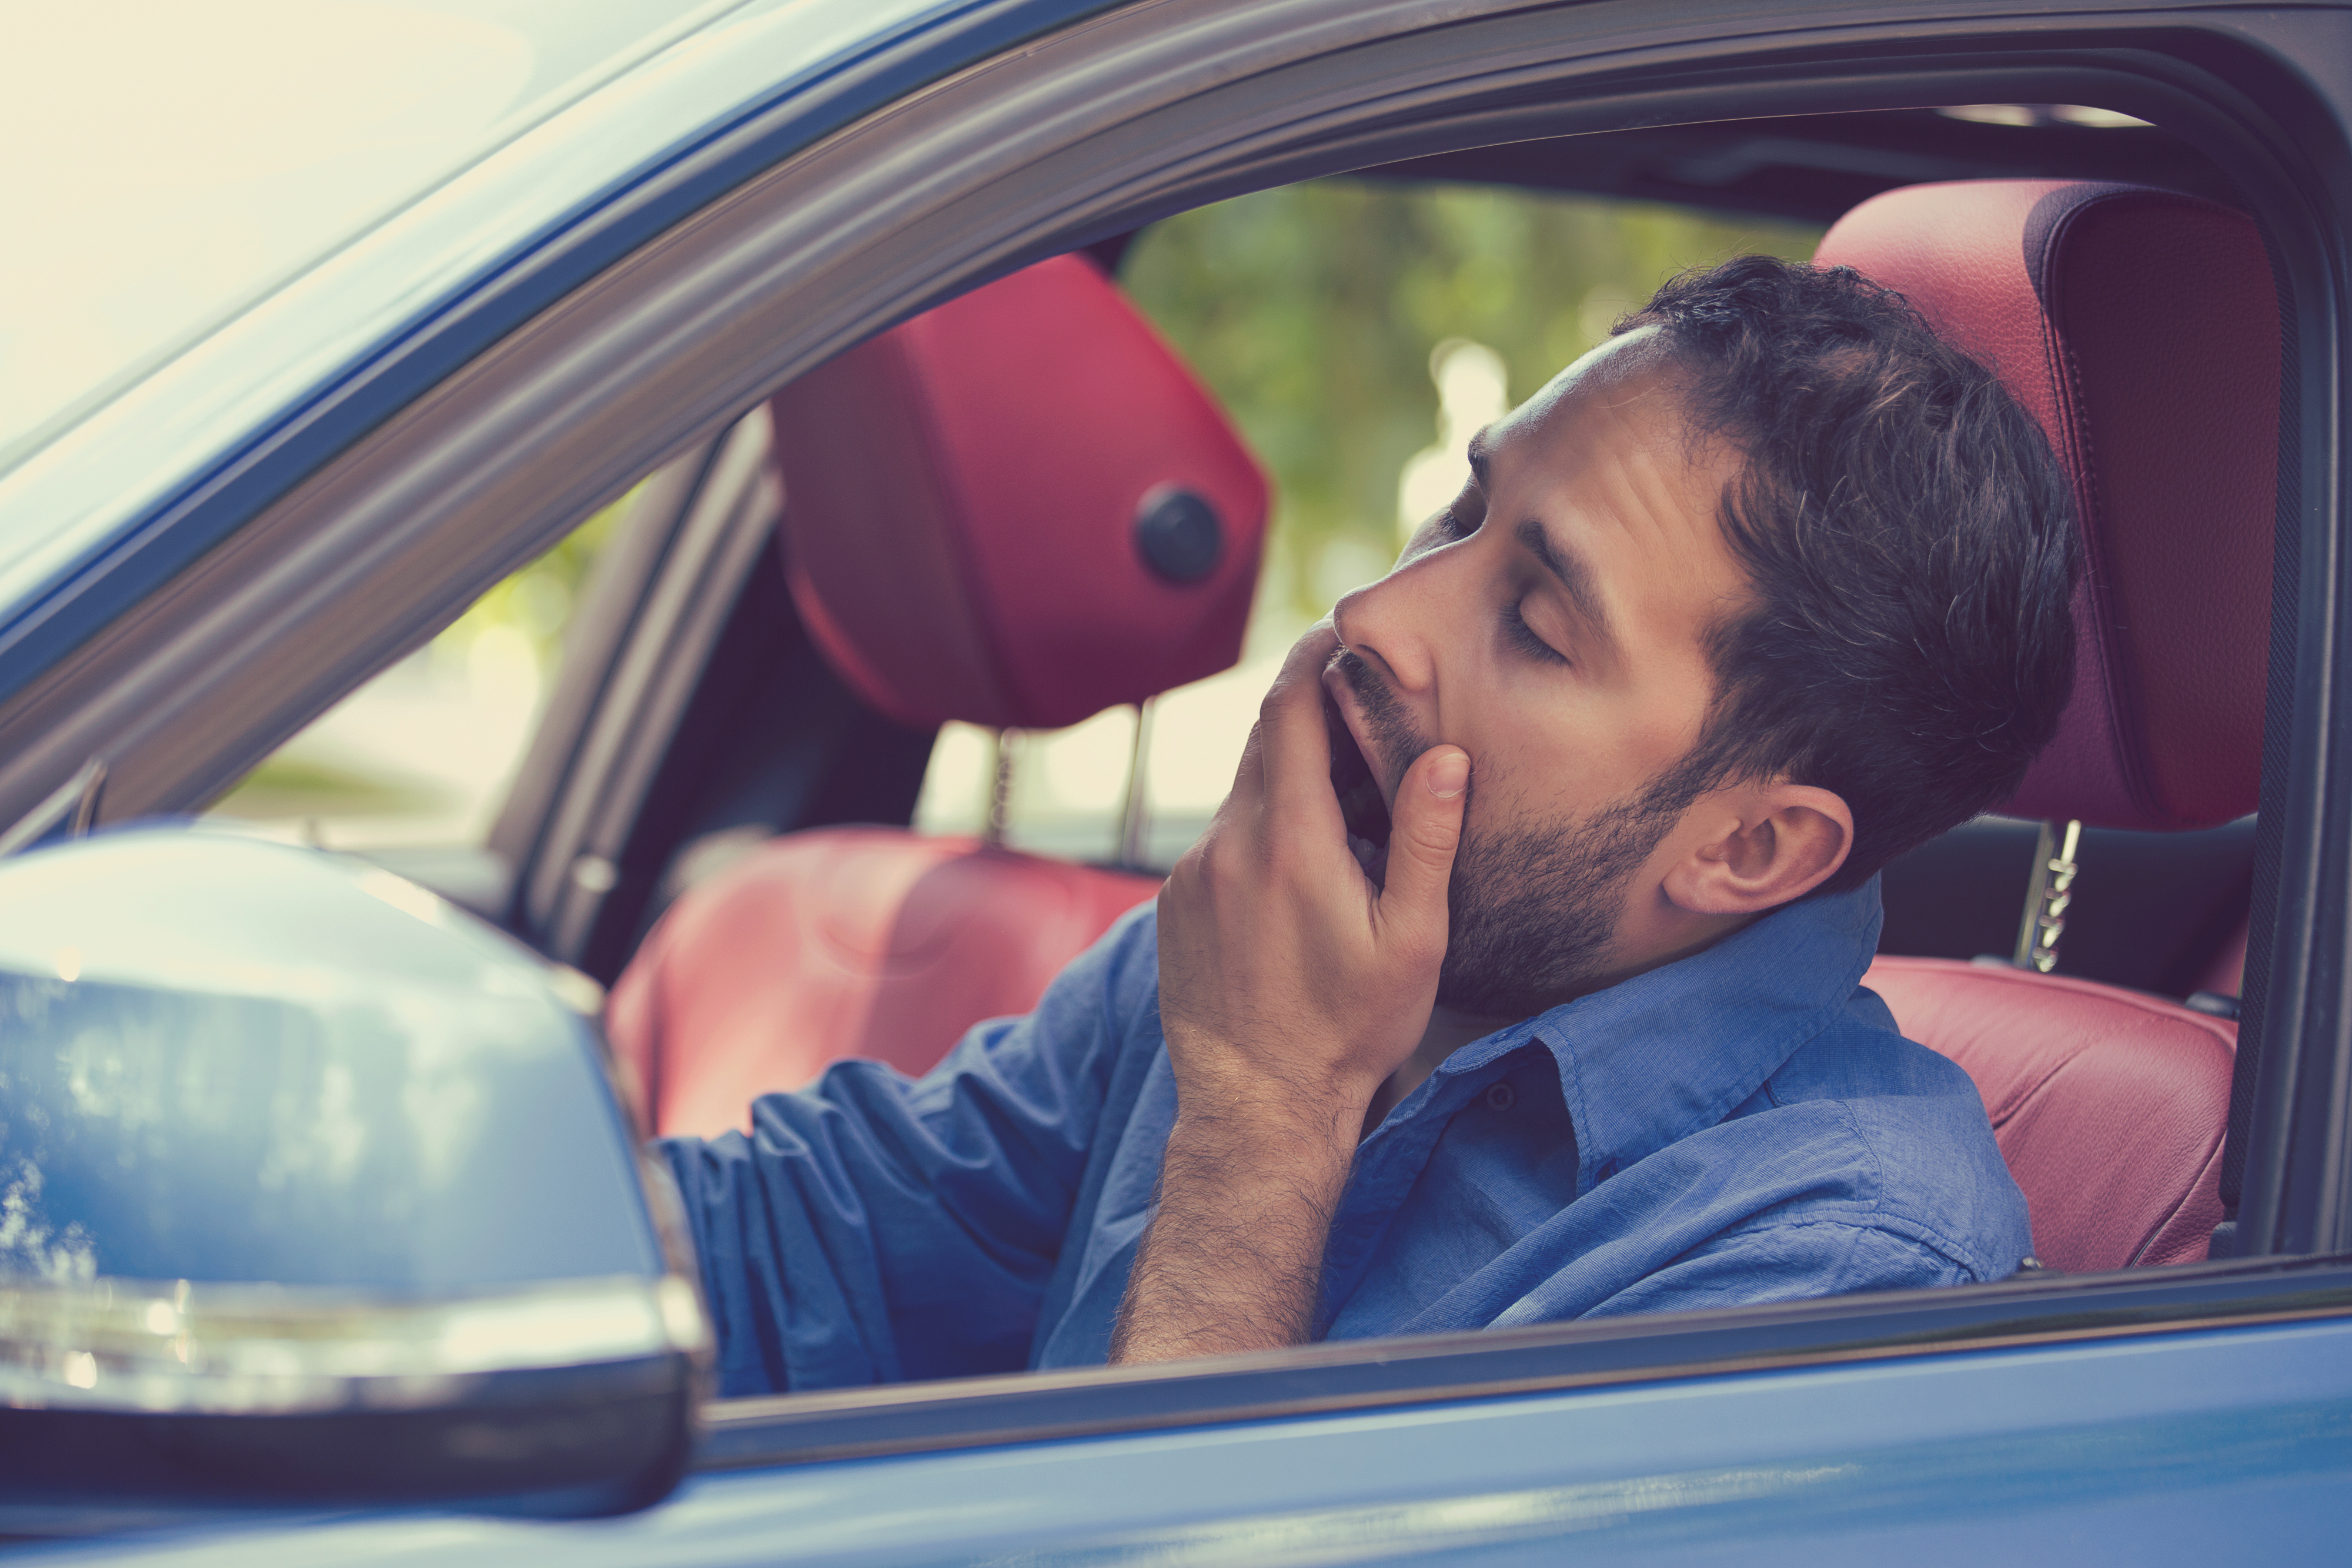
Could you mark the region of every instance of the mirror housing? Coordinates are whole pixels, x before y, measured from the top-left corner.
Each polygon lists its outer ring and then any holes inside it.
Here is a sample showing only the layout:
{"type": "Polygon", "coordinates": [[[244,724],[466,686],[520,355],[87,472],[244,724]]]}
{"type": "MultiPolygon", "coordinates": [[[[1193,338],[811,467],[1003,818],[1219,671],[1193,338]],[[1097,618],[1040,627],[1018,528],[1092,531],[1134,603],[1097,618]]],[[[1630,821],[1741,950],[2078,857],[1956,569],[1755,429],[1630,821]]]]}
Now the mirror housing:
{"type": "Polygon", "coordinates": [[[562,999],[560,971],[481,922],[387,872],[345,857],[200,829],[134,829],[0,862],[0,1522],[66,1508],[437,1500],[537,1512],[604,1512],[644,1505],[669,1490],[688,1456],[711,1336],[667,1174],[645,1155],[614,1088],[596,1022],[562,999]]]}

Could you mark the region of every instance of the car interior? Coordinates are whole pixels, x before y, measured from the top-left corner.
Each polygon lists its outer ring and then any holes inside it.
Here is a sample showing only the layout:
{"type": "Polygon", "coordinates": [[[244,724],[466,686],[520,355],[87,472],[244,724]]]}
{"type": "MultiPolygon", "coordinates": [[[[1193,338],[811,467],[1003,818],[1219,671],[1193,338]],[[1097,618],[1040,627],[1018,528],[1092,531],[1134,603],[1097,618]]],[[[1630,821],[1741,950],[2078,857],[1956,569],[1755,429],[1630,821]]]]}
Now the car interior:
{"type": "MultiPolygon", "coordinates": [[[[909,826],[940,726],[1048,730],[1206,677],[1238,658],[1268,523],[1268,481],[1229,417],[1118,286],[1131,232],[1013,273],[845,352],[649,478],[597,560],[536,731],[483,851],[379,856],[608,987],[607,1032],[646,1132],[709,1134],[741,1124],[754,1094],[805,1084],[834,1059],[868,1055],[919,1073],[979,1019],[1026,1009],[1058,968],[1158,885],[1139,827],[1150,804],[1131,781],[1119,855],[1090,864],[909,826]]],[[[2231,1202],[2224,1165],[2252,877],[2279,456],[2280,307],[2263,236],[2225,177],[2184,141],[2127,117],[2061,105],[1978,105],[1648,129],[1521,142],[1361,171],[1351,178],[1587,193],[1832,225],[1820,255],[1900,288],[1945,332],[1990,360],[2042,423],[2074,483],[2090,575],[2078,600],[2078,684],[2057,738],[2014,801],[1888,866],[1881,957],[1868,977],[1907,1032],[1970,1071],[2032,1209],[2040,1264],[2070,1272],[2201,1260],[2231,1202]]]]}

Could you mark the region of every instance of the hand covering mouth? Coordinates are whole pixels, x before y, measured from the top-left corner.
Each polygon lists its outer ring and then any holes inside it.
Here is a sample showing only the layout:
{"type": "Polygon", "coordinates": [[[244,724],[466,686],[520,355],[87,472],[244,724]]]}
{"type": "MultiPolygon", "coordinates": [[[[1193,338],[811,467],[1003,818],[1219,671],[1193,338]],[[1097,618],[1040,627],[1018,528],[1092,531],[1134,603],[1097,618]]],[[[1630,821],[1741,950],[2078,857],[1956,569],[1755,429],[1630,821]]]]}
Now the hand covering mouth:
{"type": "Polygon", "coordinates": [[[1375,884],[1382,882],[1392,824],[1381,786],[1332,696],[1327,691],[1324,701],[1331,758],[1330,776],[1351,851],[1375,884]]]}

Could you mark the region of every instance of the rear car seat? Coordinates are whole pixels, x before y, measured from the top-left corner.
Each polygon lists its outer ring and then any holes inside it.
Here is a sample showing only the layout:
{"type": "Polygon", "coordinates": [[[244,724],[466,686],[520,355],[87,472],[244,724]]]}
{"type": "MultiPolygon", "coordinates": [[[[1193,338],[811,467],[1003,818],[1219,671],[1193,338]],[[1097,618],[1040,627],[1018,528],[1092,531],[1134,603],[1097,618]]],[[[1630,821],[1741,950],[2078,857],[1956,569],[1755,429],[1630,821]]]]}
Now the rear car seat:
{"type": "MultiPolygon", "coordinates": [[[[1055,728],[1212,674],[1235,662],[1255,588],[1268,494],[1265,478],[1211,397],[1121,295],[1087,259],[1069,256],[1037,265],[919,317],[803,376],[773,398],[774,451],[785,496],[782,544],[793,602],[824,657],[866,705],[906,724],[1055,728]]],[[[805,1083],[833,1060],[865,1055],[919,1073],[976,1021],[1031,1009],[1051,977],[1124,911],[1155,894],[1159,879],[877,826],[785,834],[684,895],[665,913],[614,988],[605,1019],[617,1059],[635,1074],[650,1131],[709,1134],[743,1124],[753,1096],[805,1083]]]]}
{"type": "MultiPolygon", "coordinates": [[[[2156,189],[2063,182],[1990,181],[1910,187],[1866,202],[1832,229],[1818,256],[1903,291],[1948,338],[1988,361],[2042,423],[2073,478],[2089,567],[2077,605],[2077,688],[2056,737],[2006,812],[2147,831],[2210,828],[2252,811],[2257,802],[2273,529],[2281,337],[2274,286],[2259,231],[2242,214],[2156,189]]],[[[2138,992],[2004,967],[1884,956],[1866,976],[1908,1034],[1963,1064],[1979,1084],[2004,1153],[2032,1207],[2038,1257],[2053,1269],[2085,1270],[2201,1259],[2221,1211],[2218,1182],[2236,1026],[2138,992]]]]}

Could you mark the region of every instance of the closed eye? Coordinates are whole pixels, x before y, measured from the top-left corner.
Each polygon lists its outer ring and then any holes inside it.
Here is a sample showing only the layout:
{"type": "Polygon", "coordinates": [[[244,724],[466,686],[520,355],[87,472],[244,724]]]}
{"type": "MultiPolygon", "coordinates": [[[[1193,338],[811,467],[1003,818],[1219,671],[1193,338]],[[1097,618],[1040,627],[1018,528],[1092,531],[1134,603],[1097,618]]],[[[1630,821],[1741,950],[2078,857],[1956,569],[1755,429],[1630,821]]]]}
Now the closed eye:
{"type": "Polygon", "coordinates": [[[1504,607],[1502,617],[1505,635],[1513,646],[1541,662],[1561,664],[1571,663],[1567,656],[1546,642],[1528,623],[1522,613],[1522,601],[1513,601],[1504,607]]]}

